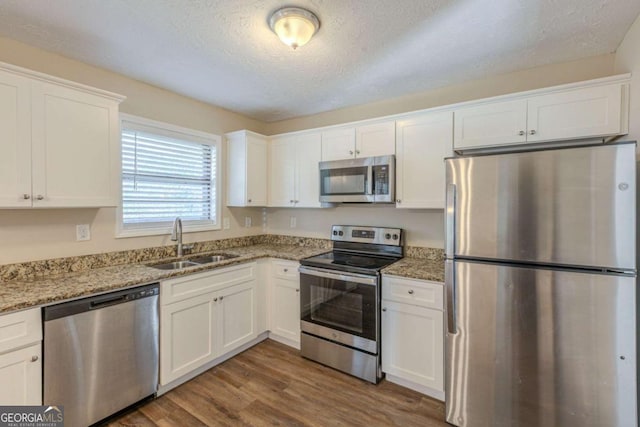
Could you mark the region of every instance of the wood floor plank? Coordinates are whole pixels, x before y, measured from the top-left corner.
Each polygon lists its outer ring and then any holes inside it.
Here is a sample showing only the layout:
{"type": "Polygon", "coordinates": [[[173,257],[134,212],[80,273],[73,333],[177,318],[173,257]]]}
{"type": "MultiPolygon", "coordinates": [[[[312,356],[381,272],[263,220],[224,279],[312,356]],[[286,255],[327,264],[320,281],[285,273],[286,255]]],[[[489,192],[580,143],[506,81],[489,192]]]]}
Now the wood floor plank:
{"type": "Polygon", "coordinates": [[[317,427],[384,426],[421,427],[446,427],[443,403],[387,381],[374,385],[303,358],[297,350],[271,340],[267,340],[213,368],[179,387],[110,423],[109,426],[127,427],[204,426],[294,426],[317,427]]]}

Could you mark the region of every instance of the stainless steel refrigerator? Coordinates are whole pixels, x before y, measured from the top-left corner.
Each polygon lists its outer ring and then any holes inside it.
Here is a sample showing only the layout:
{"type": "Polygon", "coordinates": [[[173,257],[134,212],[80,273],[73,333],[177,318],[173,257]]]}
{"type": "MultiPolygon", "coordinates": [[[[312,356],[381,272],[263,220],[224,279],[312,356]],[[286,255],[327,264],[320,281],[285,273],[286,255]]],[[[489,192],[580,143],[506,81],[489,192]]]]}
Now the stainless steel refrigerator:
{"type": "Polygon", "coordinates": [[[458,157],[446,160],[447,188],[445,266],[447,313],[446,338],[446,418],[449,423],[460,426],[579,427],[637,426],[636,319],[636,143],[632,142],[521,152],[458,157]]]}

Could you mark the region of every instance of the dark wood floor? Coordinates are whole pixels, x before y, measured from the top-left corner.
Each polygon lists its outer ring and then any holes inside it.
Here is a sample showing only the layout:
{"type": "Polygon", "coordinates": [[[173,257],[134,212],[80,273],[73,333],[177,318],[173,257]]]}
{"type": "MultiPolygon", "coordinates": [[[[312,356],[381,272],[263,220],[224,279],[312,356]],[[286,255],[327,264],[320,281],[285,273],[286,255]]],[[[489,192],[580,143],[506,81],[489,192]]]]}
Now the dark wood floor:
{"type": "Polygon", "coordinates": [[[332,426],[414,426],[418,427],[447,426],[444,421],[444,404],[407,389],[385,381],[376,386],[302,358],[297,351],[274,341],[267,340],[156,399],[110,423],[109,426],[332,426]]]}

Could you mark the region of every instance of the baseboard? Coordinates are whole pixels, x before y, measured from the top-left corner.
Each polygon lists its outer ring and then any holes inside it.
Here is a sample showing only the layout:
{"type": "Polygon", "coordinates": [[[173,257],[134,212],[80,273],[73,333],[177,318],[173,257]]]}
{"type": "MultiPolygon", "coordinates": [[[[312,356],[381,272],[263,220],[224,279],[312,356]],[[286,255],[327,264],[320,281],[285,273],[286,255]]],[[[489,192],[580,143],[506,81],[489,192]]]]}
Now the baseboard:
{"type": "Polygon", "coordinates": [[[157,397],[184,383],[192,379],[215,366],[233,357],[270,337],[268,332],[263,332],[256,338],[246,343],[234,350],[217,358],[179,378],[165,385],[158,386],[157,397]]]}
{"type": "Polygon", "coordinates": [[[269,332],[269,339],[271,339],[278,342],[293,348],[300,350],[300,342],[298,341],[291,340],[291,339],[280,336],[271,332],[269,332]]]}
{"type": "Polygon", "coordinates": [[[441,390],[437,390],[396,376],[388,374],[387,373],[385,377],[387,381],[388,381],[402,386],[426,395],[428,396],[444,402],[445,398],[445,393],[441,390]]]}

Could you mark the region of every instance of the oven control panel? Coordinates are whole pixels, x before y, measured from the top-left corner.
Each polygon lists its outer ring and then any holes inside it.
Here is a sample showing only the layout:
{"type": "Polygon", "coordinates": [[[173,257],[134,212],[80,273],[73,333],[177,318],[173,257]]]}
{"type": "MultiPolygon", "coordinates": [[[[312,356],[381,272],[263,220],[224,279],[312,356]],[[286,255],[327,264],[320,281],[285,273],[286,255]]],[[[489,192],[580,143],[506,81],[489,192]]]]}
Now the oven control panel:
{"type": "Polygon", "coordinates": [[[402,229],[396,228],[370,227],[362,226],[332,225],[331,240],[336,241],[389,245],[402,246],[402,229]]]}

